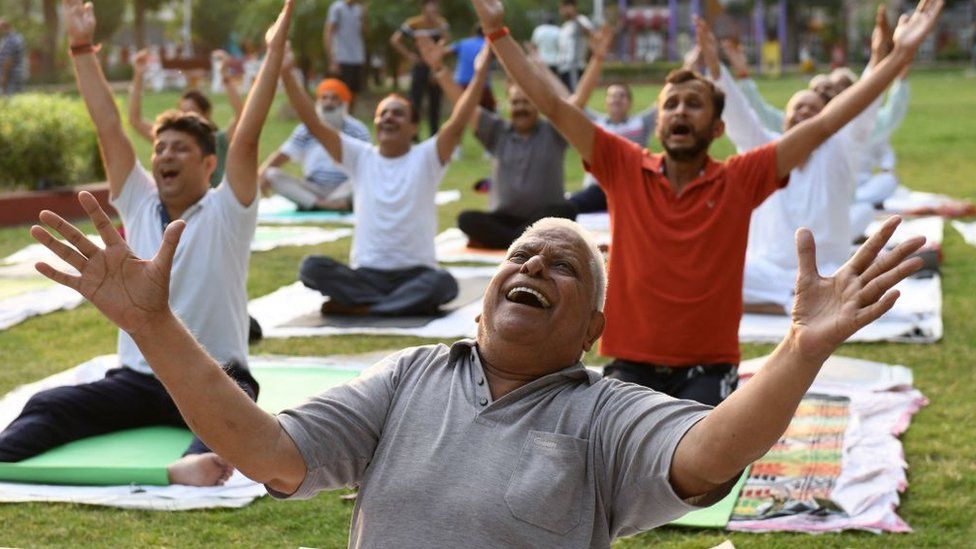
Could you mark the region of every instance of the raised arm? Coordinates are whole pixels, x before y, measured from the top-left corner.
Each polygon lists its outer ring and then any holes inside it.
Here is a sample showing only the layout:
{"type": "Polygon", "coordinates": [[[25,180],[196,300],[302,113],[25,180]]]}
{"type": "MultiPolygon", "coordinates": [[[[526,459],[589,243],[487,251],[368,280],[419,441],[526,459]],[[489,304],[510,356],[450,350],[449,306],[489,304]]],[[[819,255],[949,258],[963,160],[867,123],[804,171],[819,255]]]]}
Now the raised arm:
{"type": "Polygon", "coordinates": [[[911,16],[903,15],[894,33],[894,47],[891,53],[876,65],[867,75],[835,98],[817,115],[799,124],[784,135],[777,145],[777,170],[780,176],[785,176],[794,167],[800,164],[821,144],[866,108],[882,94],[884,90],[911,62],[918,47],[934,27],[943,5],[943,0],[921,0],[911,16]]]}
{"type": "Polygon", "coordinates": [[[418,55],[412,52],[404,45],[403,41],[404,33],[401,26],[401,28],[396,30],[390,37],[390,45],[404,58],[408,60],[412,63],[417,63],[420,59],[418,55]]]}
{"type": "Polygon", "coordinates": [[[229,55],[220,49],[217,53],[220,57],[220,63],[219,67],[225,92],[233,113],[232,118],[227,127],[226,134],[228,141],[232,140],[238,123],[243,113],[244,107],[244,101],[237,86],[237,82],[230,73],[229,66],[229,55]]]}
{"type": "Polygon", "coordinates": [[[439,158],[442,165],[446,165],[450,161],[451,155],[461,140],[465,126],[480,107],[478,105],[486,81],[491,59],[490,47],[486,43],[475,59],[475,75],[455,105],[450,118],[439,129],[436,142],[439,158]]]}
{"type": "MultiPolygon", "coordinates": [[[[492,48],[504,67],[510,78],[514,80],[536,106],[575,148],[586,163],[592,160],[595,126],[579,108],[560,98],[546,82],[536,72],[519,45],[508,33],[494,40],[492,48]]],[[[489,37],[495,35],[504,28],[504,8],[500,0],[471,0],[479,17],[484,34],[489,37]]]]}
{"type": "Polygon", "coordinates": [[[594,33],[590,35],[590,44],[591,56],[574,92],[568,99],[570,103],[581,109],[585,108],[589,100],[593,90],[599,82],[602,71],[603,63],[607,55],[614,36],[614,31],[609,25],[605,24],[594,33]]]}
{"type": "Polygon", "coordinates": [[[262,410],[225,374],[215,360],[206,353],[172,311],[168,301],[169,278],[173,257],[185,223],[178,219],[166,228],[160,250],[152,260],[141,260],[132,253],[91,194],[82,191],[78,198],[106,245],[104,250],[89,241],[83,233],[49,210],[40,214],[41,221],[67,239],[72,245],[62,244],[46,230],[35,224],[30,234],[75,268],[81,275],[69,275],[42,263],[37,265],[38,271],[55,281],[77,291],[96,306],[108,319],[130,334],[158,378],[169,392],[189,427],[211,448],[248,477],[283,493],[292,493],[299,487],[306,473],[305,463],[294,443],[275,418],[262,410]]]}
{"type": "Polygon", "coordinates": [[[256,199],[258,184],[258,155],[260,135],[272,103],[276,89],[283,56],[287,46],[287,39],[293,8],[293,0],[286,0],[277,20],[266,33],[267,51],[257,76],[248,96],[228,150],[226,165],[227,181],[231,186],[237,199],[242,205],[248,206],[256,199]]]}
{"type": "MultiPolygon", "coordinates": [[[[442,40],[436,42],[427,36],[418,36],[415,41],[423,62],[430,67],[435,80],[451,103],[455,105],[461,100],[464,90],[454,79],[450,71],[443,63],[443,58],[448,52],[442,40]]],[[[472,128],[477,128],[482,108],[476,105],[468,121],[472,128]]],[[[473,86],[473,80],[468,87],[473,86]]]]}
{"type": "Polygon", "coordinates": [[[293,52],[287,51],[282,67],[281,79],[290,103],[301,121],[308,129],[311,134],[316,138],[336,164],[340,164],[342,160],[342,149],[340,133],[321,121],[316,113],[314,104],[296,77],[293,68],[293,52]]]}
{"type": "Polygon", "coordinates": [[[153,125],[142,118],[142,97],[145,71],[148,61],[149,53],[147,49],[142,49],[137,52],[133,58],[133,79],[130,86],[128,102],[128,116],[129,124],[135,132],[147,140],[152,141],[153,137],[152,132],[153,125]]]}
{"type": "Polygon", "coordinates": [[[699,18],[695,17],[696,32],[699,50],[709,75],[725,93],[725,107],[722,115],[726,133],[739,153],[744,152],[766,144],[774,140],[776,135],[764,129],[756,113],[739,89],[728,70],[720,63],[718,53],[718,43],[706,22],[699,18]]]}
{"type": "Polygon", "coordinates": [[[918,258],[906,259],[925,243],[922,236],[904,242],[888,253],[879,256],[900,221],[896,216],[889,219],[833,277],[823,278],[817,272],[814,239],[808,229],[797,231],[799,265],[792,325],[789,333],[756,375],[717,407],[703,420],[690,429],[678,445],[672,462],[670,480],[677,493],[684,498],[707,494],[725,485],[745,467],[765,454],[778,440],[789,424],[802,398],[813,382],[824,362],[843,341],[893,307],[899,293],[891,290],[894,285],[920,268],[923,262],[918,258]]]}
{"type": "Polygon", "coordinates": [[[735,79],[736,85],[765,128],[770,131],[779,133],[783,131],[784,112],[768,103],[760,92],[754,80],[749,77],[749,67],[742,45],[731,40],[727,39],[720,42],[729,64],[729,68],[735,79]]]}
{"type": "Polygon", "coordinates": [[[78,88],[84,100],[90,116],[96,127],[102,160],[110,187],[111,198],[118,197],[136,161],[135,153],[131,142],[123,129],[122,120],[111,91],[92,48],[96,24],[93,7],[90,2],[84,4],[79,0],[62,0],[62,10],[69,43],[75,53],[72,57],[78,88]]]}

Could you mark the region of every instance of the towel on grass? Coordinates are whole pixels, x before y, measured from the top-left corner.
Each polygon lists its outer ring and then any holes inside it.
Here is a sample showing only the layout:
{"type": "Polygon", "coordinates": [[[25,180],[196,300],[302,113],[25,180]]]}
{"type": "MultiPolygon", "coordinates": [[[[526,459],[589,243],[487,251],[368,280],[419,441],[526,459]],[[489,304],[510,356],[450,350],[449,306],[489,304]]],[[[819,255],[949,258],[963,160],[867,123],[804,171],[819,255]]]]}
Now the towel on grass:
{"type": "MultiPolygon", "coordinates": [[[[919,391],[911,388],[912,376],[908,368],[842,357],[830,357],[812,386],[785,434],[769,453],[753,465],[728,526],[730,530],[755,532],[786,531],[817,533],[857,529],[875,532],[910,532],[911,528],[896,512],[900,497],[908,485],[901,442],[896,438],[907,429],[912,415],[928,402],[919,391]]],[[[741,363],[741,371],[745,380],[761,367],[765,357],[741,363]]]]}

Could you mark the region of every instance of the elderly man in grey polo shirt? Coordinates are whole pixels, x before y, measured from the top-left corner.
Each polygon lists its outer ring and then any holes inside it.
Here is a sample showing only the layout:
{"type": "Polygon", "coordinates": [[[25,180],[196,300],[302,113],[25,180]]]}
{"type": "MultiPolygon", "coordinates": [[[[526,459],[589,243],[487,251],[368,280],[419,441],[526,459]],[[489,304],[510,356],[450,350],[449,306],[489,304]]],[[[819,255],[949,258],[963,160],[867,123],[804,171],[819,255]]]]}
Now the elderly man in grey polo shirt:
{"type": "Polygon", "coordinates": [[[137,262],[90,194],[80,197],[107,245],[104,250],[84,245],[85,235],[48,211],[40,219],[87,252],[70,249],[41,227],[32,228],[32,236],[80,269],[77,277],[40,265],[41,273],[78,291],[135,340],[196,434],[249,477],[266,484],[274,497],[309,498],[319,491],[359,485],[349,545],[368,547],[609,547],[613,538],[651,529],[725,495],[743,468],[762,455],[778,440],[826,358],[849,336],[891,308],[898,296],[890,287],[919,268],[920,259],[905,259],[922,245],[924,238],[909,239],[882,257],[877,256],[898,225],[897,217],[886,222],[832,278],[817,274],[813,237],[807,229],[797,232],[800,269],[792,330],[756,377],[714,409],[588,372],[579,361],[602,332],[605,272],[598,248],[574,222],[554,219],[541,220],[514,243],[486,292],[477,340],[408,349],[388,357],[346,385],[333,388],[276,417],[261,411],[221,370],[168,308],[166,277],[184,225],[180,220],[170,225],[154,260],[137,262]]]}

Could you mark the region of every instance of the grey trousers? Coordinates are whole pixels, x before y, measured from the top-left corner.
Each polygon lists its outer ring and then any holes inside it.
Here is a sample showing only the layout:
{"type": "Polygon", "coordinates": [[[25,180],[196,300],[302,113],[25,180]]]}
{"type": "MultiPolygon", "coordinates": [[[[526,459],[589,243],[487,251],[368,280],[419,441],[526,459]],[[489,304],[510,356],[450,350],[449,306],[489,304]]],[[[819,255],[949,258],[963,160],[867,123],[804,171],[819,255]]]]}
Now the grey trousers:
{"type": "Polygon", "coordinates": [[[355,269],[325,256],[306,256],[300,266],[300,279],[304,285],[320,292],[341,305],[369,305],[369,314],[393,316],[419,315],[436,313],[439,307],[457,297],[459,289],[457,282],[452,275],[445,270],[422,266],[399,270],[382,270],[363,267],[355,269]]]}
{"type": "Polygon", "coordinates": [[[265,175],[275,192],[297,204],[303,210],[312,210],[318,200],[334,200],[349,197],[352,193],[352,186],[348,180],[334,185],[323,185],[295,177],[278,168],[268,168],[265,175]]]}

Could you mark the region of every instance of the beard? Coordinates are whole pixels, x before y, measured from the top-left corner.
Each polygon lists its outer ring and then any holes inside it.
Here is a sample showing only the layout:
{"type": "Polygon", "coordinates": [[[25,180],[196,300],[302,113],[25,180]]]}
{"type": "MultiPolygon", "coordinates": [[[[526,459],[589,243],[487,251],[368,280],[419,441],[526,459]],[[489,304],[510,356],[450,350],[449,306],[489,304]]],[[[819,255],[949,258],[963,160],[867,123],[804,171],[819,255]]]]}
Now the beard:
{"type": "Polygon", "coordinates": [[[691,145],[676,147],[671,147],[666,144],[670,134],[661,139],[662,144],[669,157],[675,160],[684,161],[695,159],[703,152],[708,150],[712,141],[712,134],[713,128],[710,127],[702,131],[696,131],[692,130],[692,135],[694,139],[691,145]]]}
{"type": "Polygon", "coordinates": [[[336,107],[331,109],[327,109],[320,105],[316,105],[316,112],[320,120],[336,131],[341,131],[345,114],[345,109],[341,107],[336,107]]]}

